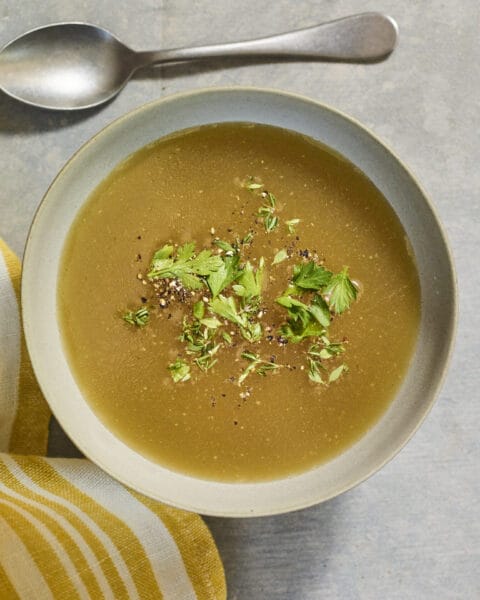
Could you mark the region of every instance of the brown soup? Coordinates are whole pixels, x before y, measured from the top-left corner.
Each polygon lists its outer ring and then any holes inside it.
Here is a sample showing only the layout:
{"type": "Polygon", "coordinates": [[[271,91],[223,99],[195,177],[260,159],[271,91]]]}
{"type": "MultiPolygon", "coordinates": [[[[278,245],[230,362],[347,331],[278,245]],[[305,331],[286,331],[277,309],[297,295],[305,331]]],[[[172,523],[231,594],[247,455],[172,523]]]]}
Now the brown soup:
{"type": "Polygon", "coordinates": [[[133,449],[168,468],[199,477],[227,481],[252,481],[272,479],[304,471],[339,454],[362,436],[389,406],[407,369],[415,343],[420,315],[420,296],[418,276],[405,232],[385,198],[359,169],[324,145],[288,130],[255,124],[228,123],[196,128],[163,138],[134,154],[112,172],[92,194],[73,224],[64,249],[58,293],[59,319],[70,367],[85,397],[104,424],[133,449]],[[214,296],[204,276],[194,273],[193,290],[172,274],[158,277],[160,266],[196,265],[203,258],[219,263],[239,254],[231,284],[214,296]],[[245,266],[248,260],[254,277],[264,257],[261,297],[246,298],[245,266]],[[194,241],[196,246],[183,262],[179,258],[182,245],[194,241]],[[156,276],[149,277],[152,256],[160,248],[156,276]],[[348,274],[334,290],[333,279],[348,265],[348,274]],[[204,363],[195,343],[210,343],[204,363]],[[331,280],[319,287],[307,282],[318,275],[331,280]],[[231,300],[244,326],[230,320],[231,300]],[[314,335],[306,336],[305,318],[312,326],[314,335]],[[295,340],[289,325],[306,337],[295,340]],[[322,334],[320,321],[332,321],[322,334]],[[299,302],[289,308],[290,297],[299,302]],[[310,308],[316,303],[322,315],[310,308]],[[341,304],[350,293],[348,306],[341,304]]]}

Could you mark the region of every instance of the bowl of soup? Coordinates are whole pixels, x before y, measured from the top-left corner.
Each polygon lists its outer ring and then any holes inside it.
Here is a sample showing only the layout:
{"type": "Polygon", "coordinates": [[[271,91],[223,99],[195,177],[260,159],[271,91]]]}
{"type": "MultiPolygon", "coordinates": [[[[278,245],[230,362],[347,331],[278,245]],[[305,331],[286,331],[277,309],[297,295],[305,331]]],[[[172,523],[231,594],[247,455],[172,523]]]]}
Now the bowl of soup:
{"type": "Polygon", "coordinates": [[[84,145],[60,172],[42,201],[29,234],[24,260],[22,295],[25,335],[35,373],[54,415],[81,451],[109,474],[134,489],[160,501],[192,511],[219,516],[255,516],[287,512],[329,499],[361,482],[392,458],[415,432],[430,409],[442,381],[452,344],[456,312],[455,275],[448,247],[436,214],[418,183],[399,159],[359,123],[331,108],[294,94],[265,89],[225,88],[188,92],[156,101],[118,119],[84,145]]]}

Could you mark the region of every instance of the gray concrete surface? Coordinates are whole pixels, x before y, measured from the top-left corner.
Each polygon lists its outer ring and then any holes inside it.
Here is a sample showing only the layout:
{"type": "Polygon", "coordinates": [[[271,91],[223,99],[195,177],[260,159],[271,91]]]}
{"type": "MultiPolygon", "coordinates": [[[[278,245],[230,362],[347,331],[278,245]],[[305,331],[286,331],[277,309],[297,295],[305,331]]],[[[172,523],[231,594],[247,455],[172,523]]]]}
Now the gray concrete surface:
{"type": "MultiPolygon", "coordinates": [[[[133,47],[143,49],[242,38],[299,27],[365,10],[382,10],[395,16],[401,30],[400,45],[388,61],[373,65],[303,64],[248,64],[236,62],[173,66],[139,74],[114,102],[101,109],[72,115],[36,111],[0,95],[0,234],[20,254],[33,214],[50,181],[76,148],[112,119],[145,102],[173,92],[204,86],[243,84],[276,87],[302,93],[335,106],[362,121],[389,144],[420,178],[443,220],[452,245],[458,271],[460,295],[460,319],[455,356],[438,402],[420,431],[396,459],[363,485],[328,503],[290,515],[246,521],[207,519],[224,559],[231,600],[340,600],[480,599],[480,434],[479,304],[480,136],[479,4],[477,0],[442,1],[346,0],[278,0],[274,2],[217,0],[100,0],[0,0],[0,45],[31,27],[62,20],[86,20],[104,25],[133,47]]],[[[60,430],[53,427],[51,454],[73,453],[60,430]]]]}

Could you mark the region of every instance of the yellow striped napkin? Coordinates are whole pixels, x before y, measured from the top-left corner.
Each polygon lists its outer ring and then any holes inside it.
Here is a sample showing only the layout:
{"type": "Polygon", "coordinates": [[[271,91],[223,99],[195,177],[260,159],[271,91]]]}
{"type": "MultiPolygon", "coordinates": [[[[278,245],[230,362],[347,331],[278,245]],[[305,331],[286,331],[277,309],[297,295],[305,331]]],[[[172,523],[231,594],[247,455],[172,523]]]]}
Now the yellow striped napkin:
{"type": "Polygon", "coordinates": [[[44,459],[48,438],[49,409],[37,385],[26,351],[19,312],[20,262],[0,239],[0,599],[46,600],[109,599],[221,600],[226,598],[224,572],[216,547],[208,529],[199,516],[162,505],[124,487],[85,459],[44,459]]]}

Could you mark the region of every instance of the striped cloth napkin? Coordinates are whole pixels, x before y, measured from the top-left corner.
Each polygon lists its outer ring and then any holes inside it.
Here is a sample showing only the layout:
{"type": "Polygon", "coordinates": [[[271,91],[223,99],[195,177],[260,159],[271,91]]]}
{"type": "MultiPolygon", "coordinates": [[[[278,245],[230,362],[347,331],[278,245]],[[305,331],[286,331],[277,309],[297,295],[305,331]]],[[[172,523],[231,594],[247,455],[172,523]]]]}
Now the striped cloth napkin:
{"type": "Polygon", "coordinates": [[[0,239],[0,600],[21,598],[27,600],[125,599],[220,600],[226,598],[224,572],[215,544],[200,516],[162,505],[124,487],[85,459],[44,459],[48,440],[49,409],[39,390],[29,361],[21,328],[18,302],[19,296],[20,262],[0,239]]]}

